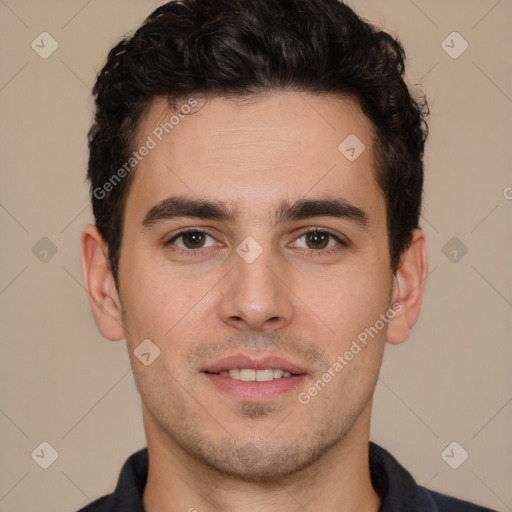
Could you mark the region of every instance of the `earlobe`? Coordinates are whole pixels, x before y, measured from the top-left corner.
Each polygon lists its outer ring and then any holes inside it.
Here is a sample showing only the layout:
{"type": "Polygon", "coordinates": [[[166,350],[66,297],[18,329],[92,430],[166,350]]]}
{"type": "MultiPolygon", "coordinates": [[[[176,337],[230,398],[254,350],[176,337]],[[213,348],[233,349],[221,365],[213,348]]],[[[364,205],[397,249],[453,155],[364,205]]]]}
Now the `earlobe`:
{"type": "Polygon", "coordinates": [[[103,336],[115,342],[124,338],[124,333],[122,322],[121,306],[108,260],[108,248],[97,228],[90,223],[82,230],[80,245],[82,275],[96,325],[103,336]]]}
{"type": "Polygon", "coordinates": [[[400,312],[389,322],[386,341],[392,344],[398,344],[404,341],[408,336],[419,315],[427,273],[427,263],[425,233],[420,229],[414,229],[412,235],[411,243],[402,255],[399,267],[394,278],[393,291],[393,304],[400,303],[400,312]]]}

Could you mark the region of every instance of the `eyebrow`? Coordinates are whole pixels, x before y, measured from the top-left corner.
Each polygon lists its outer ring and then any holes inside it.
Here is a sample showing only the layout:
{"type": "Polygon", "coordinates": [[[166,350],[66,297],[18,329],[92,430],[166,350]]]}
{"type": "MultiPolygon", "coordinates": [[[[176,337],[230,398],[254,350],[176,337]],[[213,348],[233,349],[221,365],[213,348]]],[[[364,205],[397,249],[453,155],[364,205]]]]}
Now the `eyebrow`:
{"type": "Polygon", "coordinates": [[[179,217],[191,217],[201,219],[207,219],[231,222],[235,221],[238,215],[236,209],[223,203],[217,201],[201,199],[196,199],[181,196],[166,198],[155,205],[147,212],[142,222],[143,228],[148,228],[161,221],[168,220],[179,217]]]}
{"type": "MultiPolygon", "coordinates": [[[[306,219],[312,217],[330,217],[348,220],[360,229],[369,230],[369,217],[362,209],[352,204],[345,199],[337,197],[321,197],[317,198],[300,199],[293,202],[287,200],[283,201],[273,215],[275,225],[286,221],[306,219]]],[[[207,220],[215,220],[227,222],[232,222],[236,221],[240,213],[237,208],[215,200],[197,199],[181,196],[175,196],[164,199],[151,208],[146,214],[142,222],[143,228],[149,228],[162,221],[185,217],[207,220]]]]}
{"type": "Polygon", "coordinates": [[[360,208],[351,204],[348,200],[336,197],[330,198],[321,198],[301,199],[292,203],[289,201],[283,201],[276,217],[276,223],[280,223],[289,220],[298,220],[313,217],[329,217],[343,219],[347,220],[364,230],[368,230],[370,225],[368,215],[360,208]]]}

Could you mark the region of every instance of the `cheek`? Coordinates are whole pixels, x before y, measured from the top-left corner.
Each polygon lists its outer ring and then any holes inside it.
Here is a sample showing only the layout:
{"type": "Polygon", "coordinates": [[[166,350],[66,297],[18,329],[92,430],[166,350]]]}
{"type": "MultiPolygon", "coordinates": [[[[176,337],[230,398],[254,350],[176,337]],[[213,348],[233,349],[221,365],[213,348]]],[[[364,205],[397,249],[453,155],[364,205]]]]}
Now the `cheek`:
{"type": "Polygon", "coordinates": [[[152,261],[151,255],[141,254],[126,260],[124,269],[126,286],[123,291],[123,320],[127,334],[127,340],[130,345],[135,345],[143,339],[148,338],[155,342],[160,348],[175,355],[185,343],[169,343],[176,338],[181,339],[197,329],[201,323],[205,324],[207,315],[206,309],[210,306],[211,298],[204,293],[213,288],[218,277],[211,275],[195,276],[184,274],[178,269],[172,269],[163,262],[152,261]]]}
{"type": "Polygon", "coordinates": [[[126,250],[126,255],[120,276],[122,285],[121,289],[123,309],[123,321],[127,336],[133,344],[140,338],[148,338],[157,341],[167,330],[171,329],[175,321],[175,317],[179,312],[179,284],[164,277],[162,271],[153,264],[150,258],[144,259],[144,254],[139,257],[131,254],[126,250]]]}
{"type": "Polygon", "coordinates": [[[329,382],[322,392],[323,398],[317,401],[319,407],[321,402],[331,404],[335,416],[344,417],[350,410],[356,417],[361,408],[371,398],[377,379],[384,349],[387,324],[379,322],[379,329],[374,330],[375,324],[388,309],[389,283],[387,274],[371,271],[366,266],[364,271],[352,268],[351,272],[341,273],[320,291],[311,303],[319,305],[314,311],[330,330],[322,329],[327,334],[322,341],[326,361],[329,366],[324,373],[331,375],[316,375],[316,379],[326,378],[329,382]]]}
{"type": "Polygon", "coordinates": [[[329,328],[327,331],[330,338],[336,340],[335,344],[344,344],[354,338],[360,332],[371,325],[387,310],[391,281],[391,272],[387,271],[385,266],[375,261],[370,263],[361,260],[361,264],[351,265],[314,282],[307,283],[303,281],[301,289],[297,294],[301,297],[306,297],[305,301],[323,324],[329,328]]]}

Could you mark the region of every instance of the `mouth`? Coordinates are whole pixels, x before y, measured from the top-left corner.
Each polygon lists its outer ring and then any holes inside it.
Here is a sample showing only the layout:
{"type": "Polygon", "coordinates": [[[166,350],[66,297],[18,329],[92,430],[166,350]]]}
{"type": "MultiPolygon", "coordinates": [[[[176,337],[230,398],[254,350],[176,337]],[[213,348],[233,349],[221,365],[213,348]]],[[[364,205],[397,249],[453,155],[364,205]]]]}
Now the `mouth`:
{"type": "Polygon", "coordinates": [[[255,402],[266,402],[295,389],[309,375],[306,370],[282,358],[274,357],[253,358],[242,355],[222,359],[217,362],[202,369],[201,373],[219,390],[241,400],[255,402]]]}
{"type": "Polygon", "coordinates": [[[292,373],[281,369],[272,369],[272,368],[253,370],[255,369],[243,368],[239,369],[237,368],[219,372],[219,376],[228,376],[233,379],[248,382],[263,382],[290,377],[292,373]]]}

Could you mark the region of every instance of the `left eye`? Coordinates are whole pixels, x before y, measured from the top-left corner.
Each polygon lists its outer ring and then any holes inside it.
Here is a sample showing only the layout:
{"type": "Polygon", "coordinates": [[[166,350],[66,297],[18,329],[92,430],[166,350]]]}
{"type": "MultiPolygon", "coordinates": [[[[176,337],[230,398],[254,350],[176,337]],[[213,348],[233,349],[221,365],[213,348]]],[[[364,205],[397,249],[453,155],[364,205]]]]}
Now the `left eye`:
{"type": "Polygon", "coordinates": [[[297,241],[304,239],[305,245],[299,245],[300,248],[310,249],[315,250],[330,249],[338,244],[345,245],[341,240],[341,239],[330,233],[325,231],[313,230],[315,231],[310,231],[303,234],[297,238],[297,241]]]}
{"type": "Polygon", "coordinates": [[[167,244],[175,243],[179,248],[192,250],[196,249],[200,249],[212,246],[216,244],[210,242],[210,245],[205,245],[208,238],[214,242],[213,237],[206,233],[201,231],[189,231],[180,233],[171,239],[167,244]]]}

